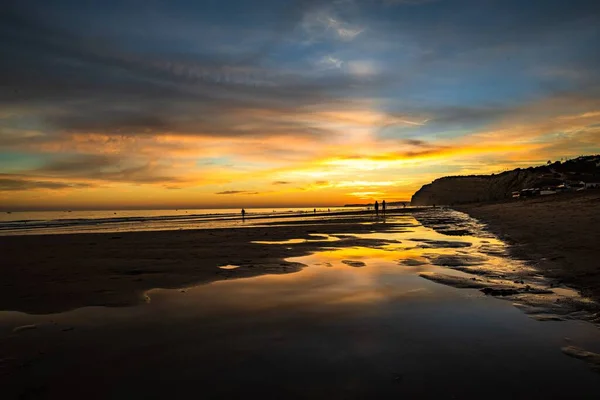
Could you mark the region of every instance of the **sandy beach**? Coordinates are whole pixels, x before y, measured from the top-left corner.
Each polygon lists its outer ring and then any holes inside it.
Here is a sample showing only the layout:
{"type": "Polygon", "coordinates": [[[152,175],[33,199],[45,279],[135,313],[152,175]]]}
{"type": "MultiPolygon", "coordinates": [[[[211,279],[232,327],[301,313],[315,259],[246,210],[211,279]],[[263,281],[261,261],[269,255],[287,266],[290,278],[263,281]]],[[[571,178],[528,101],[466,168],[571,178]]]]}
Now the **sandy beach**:
{"type": "Polygon", "coordinates": [[[448,209],[393,210],[384,220],[364,211],[334,218],[325,215],[240,228],[98,234],[30,235],[1,237],[0,250],[7,261],[0,271],[0,380],[5,398],[86,398],[90,399],[188,397],[200,389],[205,398],[240,398],[251,392],[253,396],[296,398],[449,398],[479,399],[484,392],[487,398],[593,398],[600,388],[599,366],[600,336],[595,305],[552,278],[547,279],[529,265],[510,256],[511,249],[466,214],[448,209]],[[489,395],[489,377],[497,373],[502,368],[501,384],[489,395]]]}
{"type": "MultiPolygon", "coordinates": [[[[155,288],[175,288],[225,279],[296,271],[302,266],[286,262],[284,258],[305,255],[324,246],[350,246],[364,244],[378,244],[379,240],[350,238],[339,242],[319,242],[312,234],[336,234],[368,232],[374,229],[382,231],[393,228],[395,224],[385,224],[383,220],[374,221],[372,212],[347,212],[337,216],[321,215],[302,221],[289,222],[281,221],[267,225],[242,228],[88,234],[9,236],[0,239],[0,251],[5,262],[0,272],[0,309],[22,311],[30,313],[52,313],[88,306],[120,306],[136,304],[144,300],[143,292],[155,288]],[[295,247],[259,245],[252,241],[265,241],[284,242],[291,239],[314,239],[295,247]],[[241,267],[234,270],[225,270],[218,267],[230,264],[241,267]],[[364,222],[375,222],[375,226],[363,225],[364,222]]],[[[393,210],[388,215],[406,214],[405,210],[393,210]]]]}
{"type": "Polygon", "coordinates": [[[600,191],[596,190],[493,203],[460,206],[456,208],[486,223],[489,229],[511,244],[510,251],[513,256],[526,260],[544,275],[553,279],[558,283],[564,283],[579,290],[585,295],[600,300],[600,191]]]}

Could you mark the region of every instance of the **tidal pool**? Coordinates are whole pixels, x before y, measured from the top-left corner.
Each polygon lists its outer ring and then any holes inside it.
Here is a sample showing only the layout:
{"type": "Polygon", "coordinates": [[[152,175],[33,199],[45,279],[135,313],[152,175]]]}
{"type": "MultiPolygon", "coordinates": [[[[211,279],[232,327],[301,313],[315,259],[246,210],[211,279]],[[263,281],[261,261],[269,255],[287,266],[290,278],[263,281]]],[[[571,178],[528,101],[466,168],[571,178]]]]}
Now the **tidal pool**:
{"type": "MultiPolygon", "coordinates": [[[[460,289],[422,278],[423,274],[443,274],[458,278],[504,282],[515,273],[524,277],[530,285],[545,285],[527,265],[504,256],[502,241],[488,236],[449,236],[420,225],[413,217],[396,217],[412,227],[379,234],[375,232],[355,236],[383,240],[377,247],[329,247],[325,236],[322,249],[306,256],[289,258],[284,261],[307,265],[300,272],[221,281],[180,290],[155,289],[147,292],[148,304],[119,308],[89,307],[59,314],[36,316],[13,312],[0,312],[1,357],[0,370],[10,374],[10,384],[2,388],[8,396],[111,398],[156,398],[192,396],[203,398],[434,398],[478,399],[513,398],[596,398],[600,390],[600,374],[593,372],[585,362],[565,355],[560,348],[572,345],[600,353],[600,332],[596,326],[579,320],[541,322],[531,318],[511,303],[523,301],[520,294],[510,301],[488,296],[475,289],[460,289]]],[[[303,245],[303,240],[262,245],[303,245]]],[[[555,296],[578,296],[565,288],[555,296]]]]}

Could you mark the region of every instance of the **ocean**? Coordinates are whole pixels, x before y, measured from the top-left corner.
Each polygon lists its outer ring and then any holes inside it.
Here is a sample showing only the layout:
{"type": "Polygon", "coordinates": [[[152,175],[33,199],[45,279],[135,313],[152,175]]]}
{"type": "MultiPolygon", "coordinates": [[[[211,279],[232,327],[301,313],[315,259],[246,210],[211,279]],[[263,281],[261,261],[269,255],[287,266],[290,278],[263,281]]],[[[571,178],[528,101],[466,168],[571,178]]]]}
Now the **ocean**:
{"type": "MultiPolygon", "coordinates": [[[[284,219],[299,219],[313,217],[313,208],[247,208],[245,222],[241,219],[240,209],[189,209],[167,210],[113,210],[91,211],[38,211],[6,212],[0,213],[0,236],[12,235],[86,233],[144,231],[191,229],[203,229],[252,226],[284,219]]],[[[329,213],[338,214],[343,211],[357,211],[365,208],[351,207],[334,207],[332,208],[317,208],[317,214],[329,213]]]]}

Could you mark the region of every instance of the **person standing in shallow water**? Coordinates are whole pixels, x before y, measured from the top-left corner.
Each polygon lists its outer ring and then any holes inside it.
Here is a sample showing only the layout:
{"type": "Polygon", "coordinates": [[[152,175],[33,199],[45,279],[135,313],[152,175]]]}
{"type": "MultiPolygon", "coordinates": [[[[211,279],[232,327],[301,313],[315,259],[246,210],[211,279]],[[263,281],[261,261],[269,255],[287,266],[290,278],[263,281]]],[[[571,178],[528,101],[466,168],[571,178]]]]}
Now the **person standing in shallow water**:
{"type": "Polygon", "coordinates": [[[386,202],[384,199],[382,202],[382,213],[385,218],[386,210],[386,202]]]}
{"type": "Polygon", "coordinates": [[[380,216],[379,215],[379,204],[377,200],[374,205],[375,210],[376,214],[376,217],[380,216]]]}
{"type": "Polygon", "coordinates": [[[241,211],[242,219],[244,222],[245,218],[245,209],[243,209],[241,211]]]}

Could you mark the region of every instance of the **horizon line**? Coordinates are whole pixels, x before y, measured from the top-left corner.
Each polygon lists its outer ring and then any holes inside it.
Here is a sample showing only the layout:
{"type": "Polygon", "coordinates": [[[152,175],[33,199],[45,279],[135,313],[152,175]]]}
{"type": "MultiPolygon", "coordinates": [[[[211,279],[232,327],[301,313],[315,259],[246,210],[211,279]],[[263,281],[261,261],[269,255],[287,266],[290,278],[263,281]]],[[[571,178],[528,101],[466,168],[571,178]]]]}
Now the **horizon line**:
{"type": "MultiPolygon", "coordinates": [[[[218,207],[167,207],[163,208],[143,207],[106,208],[21,208],[10,208],[0,207],[0,212],[4,213],[23,212],[63,212],[86,211],[149,211],[204,210],[224,210],[241,209],[243,208],[247,210],[256,209],[269,209],[300,208],[304,209],[323,208],[336,208],[353,207],[368,206],[374,204],[372,201],[367,203],[355,203],[343,205],[326,205],[304,206],[274,206],[226,207],[222,206],[218,207]]],[[[410,200],[395,200],[387,202],[388,204],[397,203],[410,203],[410,200]]]]}

